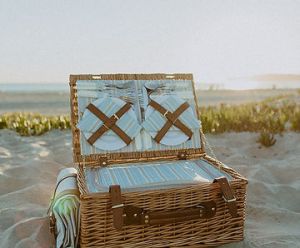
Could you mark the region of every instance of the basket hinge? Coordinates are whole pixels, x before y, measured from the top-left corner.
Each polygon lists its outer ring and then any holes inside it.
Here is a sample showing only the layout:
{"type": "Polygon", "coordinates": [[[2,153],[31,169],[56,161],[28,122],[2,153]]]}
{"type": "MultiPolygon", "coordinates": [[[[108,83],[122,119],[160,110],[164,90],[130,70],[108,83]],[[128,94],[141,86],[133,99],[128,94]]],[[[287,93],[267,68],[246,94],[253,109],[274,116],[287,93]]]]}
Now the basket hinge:
{"type": "Polygon", "coordinates": [[[99,160],[100,165],[105,167],[106,166],[108,165],[108,158],[106,157],[101,157],[99,160]]]}
{"type": "Polygon", "coordinates": [[[181,151],[183,152],[179,152],[177,155],[178,159],[181,160],[186,160],[188,157],[188,155],[186,151],[181,151]]]}

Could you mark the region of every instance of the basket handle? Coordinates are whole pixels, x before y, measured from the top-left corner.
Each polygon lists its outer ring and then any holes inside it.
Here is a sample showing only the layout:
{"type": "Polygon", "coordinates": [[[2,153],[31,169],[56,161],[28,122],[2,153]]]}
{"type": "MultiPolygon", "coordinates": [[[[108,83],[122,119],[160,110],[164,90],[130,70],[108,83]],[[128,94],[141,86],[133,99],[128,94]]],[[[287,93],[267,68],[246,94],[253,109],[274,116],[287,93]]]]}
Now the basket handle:
{"type": "MultiPolygon", "coordinates": [[[[208,202],[203,202],[194,207],[184,209],[167,211],[148,211],[150,212],[145,211],[144,216],[141,215],[141,222],[150,225],[157,225],[175,223],[200,219],[208,219],[214,217],[216,213],[216,203],[213,201],[206,201],[208,202]]],[[[126,208],[125,211],[126,213],[126,208]]]]}
{"type": "Polygon", "coordinates": [[[122,202],[121,191],[119,185],[114,185],[110,187],[110,192],[112,205],[113,217],[113,224],[116,229],[121,230],[123,226],[134,225],[159,225],[166,224],[175,223],[194,220],[201,219],[208,219],[214,217],[216,213],[216,201],[208,201],[200,203],[193,207],[175,210],[163,211],[149,211],[135,206],[129,205],[124,206],[122,202]]]}

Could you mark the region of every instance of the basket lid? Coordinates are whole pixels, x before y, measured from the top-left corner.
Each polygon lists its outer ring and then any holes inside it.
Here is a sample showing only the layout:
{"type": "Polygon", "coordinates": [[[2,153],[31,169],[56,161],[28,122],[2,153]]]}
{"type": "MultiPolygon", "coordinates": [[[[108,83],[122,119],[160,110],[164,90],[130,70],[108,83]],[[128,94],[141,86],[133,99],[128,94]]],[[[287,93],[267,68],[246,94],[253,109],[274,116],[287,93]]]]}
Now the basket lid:
{"type": "Polygon", "coordinates": [[[164,159],[185,159],[190,156],[198,156],[204,153],[204,145],[199,117],[198,106],[192,74],[107,74],[95,75],[88,74],[84,75],[70,75],[71,122],[73,138],[73,157],[75,163],[83,162],[105,166],[109,164],[164,159]]]}

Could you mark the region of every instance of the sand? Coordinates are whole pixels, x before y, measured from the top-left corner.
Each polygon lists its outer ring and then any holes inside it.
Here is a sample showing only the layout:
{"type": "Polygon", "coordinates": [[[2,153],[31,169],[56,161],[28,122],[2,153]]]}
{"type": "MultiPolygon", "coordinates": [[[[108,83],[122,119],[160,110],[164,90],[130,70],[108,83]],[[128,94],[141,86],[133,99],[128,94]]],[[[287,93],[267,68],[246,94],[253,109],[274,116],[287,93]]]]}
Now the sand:
{"type": "MultiPolygon", "coordinates": [[[[272,148],[262,148],[256,143],[257,133],[227,133],[220,135],[209,135],[208,139],[213,147],[218,158],[237,170],[249,179],[247,206],[247,215],[245,231],[245,240],[239,243],[223,246],[228,248],[253,247],[300,247],[300,151],[300,134],[292,133],[286,133],[282,136],[276,136],[277,142],[272,148]]],[[[48,221],[45,216],[49,200],[54,187],[57,174],[60,169],[72,165],[71,144],[71,131],[52,131],[42,136],[36,137],[22,137],[11,131],[1,129],[0,134],[0,247],[7,248],[13,247],[26,248],[48,248],[52,240],[48,230],[48,221]]]]}

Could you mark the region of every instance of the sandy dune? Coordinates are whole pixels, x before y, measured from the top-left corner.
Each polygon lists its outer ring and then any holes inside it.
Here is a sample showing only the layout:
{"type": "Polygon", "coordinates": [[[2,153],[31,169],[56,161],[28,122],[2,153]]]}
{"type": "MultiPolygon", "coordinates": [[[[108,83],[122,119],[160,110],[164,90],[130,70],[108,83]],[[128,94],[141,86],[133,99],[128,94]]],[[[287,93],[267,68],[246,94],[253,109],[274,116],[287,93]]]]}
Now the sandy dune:
{"type": "MultiPolygon", "coordinates": [[[[244,242],[223,246],[236,248],[245,247],[300,247],[300,151],[300,134],[286,133],[282,137],[277,136],[277,143],[272,148],[260,148],[256,142],[257,134],[243,133],[229,133],[215,136],[207,136],[214,149],[218,158],[230,165],[249,178],[246,230],[246,237],[244,242]]],[[[45,217],[48,204],[55,182],[58,171],[63,167],[72,165],[71,148],[71,133],[67,131],[54,131],[39,137],[21,137],[13,132],[6,130],[0,130],[0,247],[7,248],[13,247],[26,248],[48,248],[51,241],[48,230],[48,223],[45,217]]]]}

